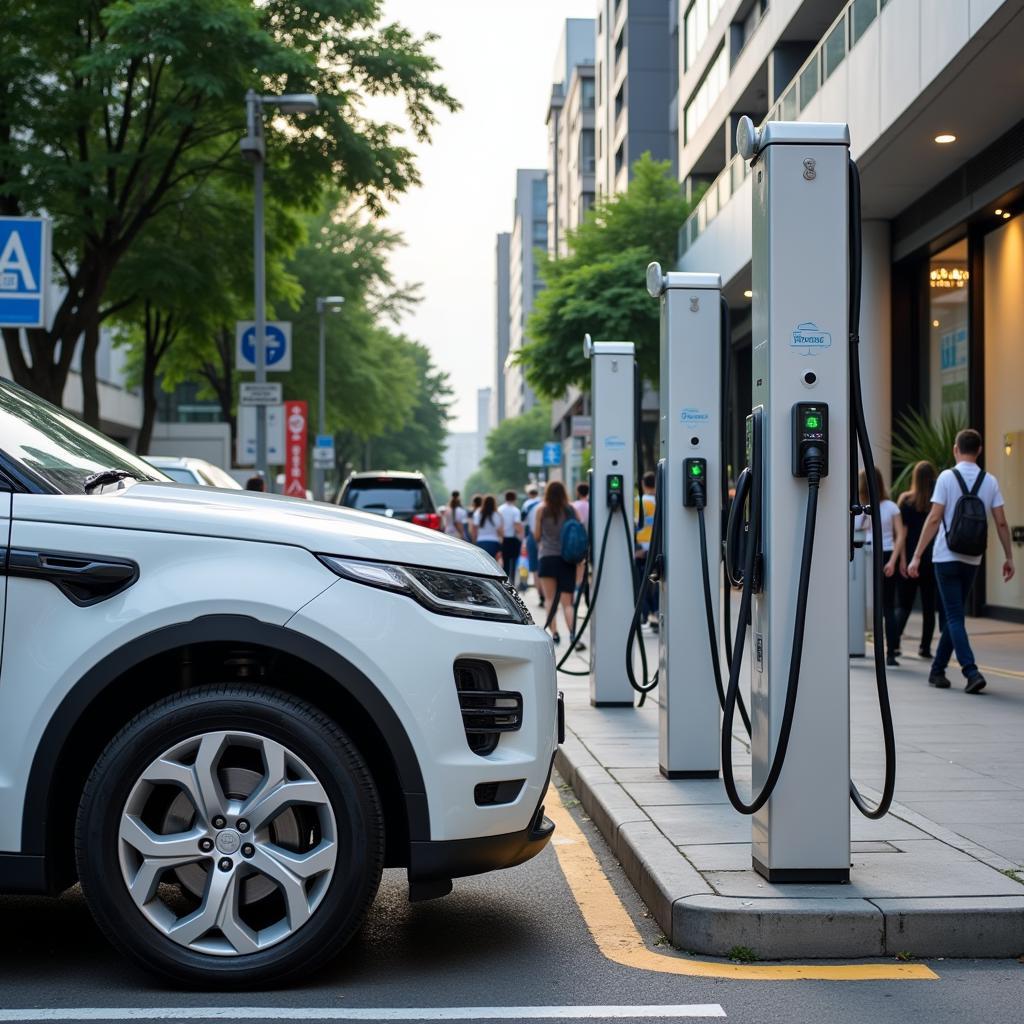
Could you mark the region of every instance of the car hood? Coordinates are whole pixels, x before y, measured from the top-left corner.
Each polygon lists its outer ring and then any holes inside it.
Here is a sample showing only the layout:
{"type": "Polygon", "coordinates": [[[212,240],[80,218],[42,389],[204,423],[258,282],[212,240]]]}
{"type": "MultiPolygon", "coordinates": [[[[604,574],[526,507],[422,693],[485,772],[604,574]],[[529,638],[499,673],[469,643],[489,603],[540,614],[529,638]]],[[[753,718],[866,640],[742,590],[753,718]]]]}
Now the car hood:
{"type": "Polygon", "coordinates": [[[32,518],[40,518],[39,511],[51,514],[54,520],[110,527],[216,537],[299,546],[313,552],[490,575],[500,574],[500,568],[483,550],[433,530],[384,517],[327,504],[270,494],[164,483],[139,482],[120,490],[106,490],[103,494],[47,496],[33,502],[32,518]]]}

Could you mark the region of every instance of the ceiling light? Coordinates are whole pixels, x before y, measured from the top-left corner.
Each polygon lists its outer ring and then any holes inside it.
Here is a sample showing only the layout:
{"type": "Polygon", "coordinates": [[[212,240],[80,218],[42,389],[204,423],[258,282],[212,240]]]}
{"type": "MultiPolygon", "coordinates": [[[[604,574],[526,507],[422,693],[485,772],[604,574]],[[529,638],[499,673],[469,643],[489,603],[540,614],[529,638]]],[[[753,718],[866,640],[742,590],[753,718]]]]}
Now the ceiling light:
{"type": "Polygon", "coordinates": [[[932,326],[936,328],[940,326],[940,321],[936,319],[935,318],[932,322],[932,326]]]}
{"type": "Polygon", "coordinates": [[[752,290],[749,290],[749,289],[744,291],[744,297],[748,299],[752,299],[752,290]]]}
{"type": "Polygon", "coordinates": [[[1011,215],[1008,211],[1002,214],[1002,218],[1005,219],[1009,219],[1011,215]]]}
{"type": "Polygon", "coordinates": [[[955,142],[957,138],[957,136],[951,133],[942,133],[935,136],[934,141],[938,144],[949,144],[955,142]]]}
{"type": "Polygon", "coordinates": [[[1003,214],[1004,211],[1000,208],[994,211],[995,215],[999,216],[1003,214]]]}

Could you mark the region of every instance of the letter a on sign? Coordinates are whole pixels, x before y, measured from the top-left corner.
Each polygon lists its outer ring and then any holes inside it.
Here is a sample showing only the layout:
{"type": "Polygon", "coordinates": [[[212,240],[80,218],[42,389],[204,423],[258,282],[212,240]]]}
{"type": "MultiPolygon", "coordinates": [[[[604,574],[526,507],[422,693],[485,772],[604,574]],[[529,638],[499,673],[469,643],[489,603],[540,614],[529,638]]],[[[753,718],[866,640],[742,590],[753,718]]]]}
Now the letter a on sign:
{"type": "Polygon", "coordinates": [[[8,275],[15,274],[20,276],[20,281],[16,282],[15,286],[26,292],[35,292],[37,288],[35,277],[25,251],[20,233],[12,232],[8,237],[3,250],[0,254],[0,275],[8,275]]]}

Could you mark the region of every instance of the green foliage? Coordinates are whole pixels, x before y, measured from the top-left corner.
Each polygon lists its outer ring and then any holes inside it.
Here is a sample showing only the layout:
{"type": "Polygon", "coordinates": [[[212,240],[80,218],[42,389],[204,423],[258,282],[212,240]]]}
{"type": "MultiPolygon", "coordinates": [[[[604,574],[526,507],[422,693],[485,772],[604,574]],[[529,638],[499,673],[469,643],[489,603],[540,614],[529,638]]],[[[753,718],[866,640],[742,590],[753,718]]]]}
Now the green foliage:
{"type": "Polygon", "coordinates": [[[398,24],[381,24],[383,0],[40,0],[5,5],[0,72],[0,214],[30,214],[45,210],[54,220],[54,256],[65,293],[50,330],[3,331],[14,378],[59,403],[78,337],[96,329],[112,275],[149,225],[177,203],[189,207],[210,183],[245,194],[251,174],[239,155],[238,142],[244,131],[244,96],[249,87],[261,93],[314,92],[321,98],[319,112],[287,120],[266,108],[267,184],[271,200],[290,207],[312,206],[328,183],[362,197],[373,212],[419,181],[412,151],[401,142],[401,126],[369,116],[364,100],[387,95],[403,102],[409,127],[418,139],[428,138],[439,110],[458,106],[436,77],[438,66],[426,50],[435,37],[417,38],[398,24]]]}
{"type": "MultiPolygon", "coordinates": [[[[470,479],[474,484],[481,483],[490,485],[482,489],[496,494],[507,489],[521,490],[528,479],[527,450],[540,448],[551,439],[550,405],[542,401],[522,415],[505,420],[488,434],[486,441],[486,454],[483,460],[478,480],[470,479]]],[[[467,481],[467,493],[473,493],[467,481]]]]}
{"type": "Polygon", "coordinates": [[[897,496],[909,487],[914,466],[917,461],[930,461],[937,471],[953,466],[952,452],[956,434],[967,425],[958,413],[946,409],[935,424],[927,414],[914,410],[909,410],[898,417],[892,440],[892,454],[894,465],[901,467],[892,484],[891,493],[897,496]]]}
{"type": "Polygon", "coordinates": [[[678,232],[690,209],[667,162],[656,162],[647,153],[633,166],[634,175],[627,191],[598,200],[582,225],[568,233],[569,255],[559,258],[542,257],[539,270],[546,287],[538,296],[526,331],[531,339],[519,354],[529,382],[538,393],[552,398],[562,395],[570,385],[589,386],[589,367],[581,349],[584,335],[588,333],[596,340],[634,341],[642,375],[653,383],[657,383],[659,355],[659,305],[645,290],[647,264],[658,260],[666,269],[675,265],[678,232]]]}
{"type": "Polygon", "coordinates": [[[752,963],[757,961],[758,957],[755,951],[749,947],[742,945],[738,945],[733,947],[728,951],[727,956],[731,961],[742,963],[752,963]]]}

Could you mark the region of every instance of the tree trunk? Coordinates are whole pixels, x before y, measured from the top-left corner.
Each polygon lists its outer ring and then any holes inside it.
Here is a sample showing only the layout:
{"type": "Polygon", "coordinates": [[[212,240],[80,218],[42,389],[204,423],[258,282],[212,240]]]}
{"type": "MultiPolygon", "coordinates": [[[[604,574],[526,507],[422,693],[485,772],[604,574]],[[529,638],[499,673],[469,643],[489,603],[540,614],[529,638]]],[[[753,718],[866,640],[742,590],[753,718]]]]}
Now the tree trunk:
{"type": "Polygon", "coordinates": [[[100,425],[100,417],[96,358],[101,336],[100,325],[98,315],[89,316],[82,338],[81,365],[81,379],[83,399],[82,417],[85,422],[98,429],[100,425]]]}
{"type": "MultiPolygon", "coordinates": [[[[144,315],[143,362],[141,373],[141,387],[143,407],[142,419],[135,449],[139,455],[147,455],[151,443],[157,403],[156,387],[157,367],[157,357],[156,352],[158,327],[154,330],[154,316],[150,304],[146,302],[144,315]]],[[[158,326],[159,318],[157,314],[156,319],[158,326]]]]}

